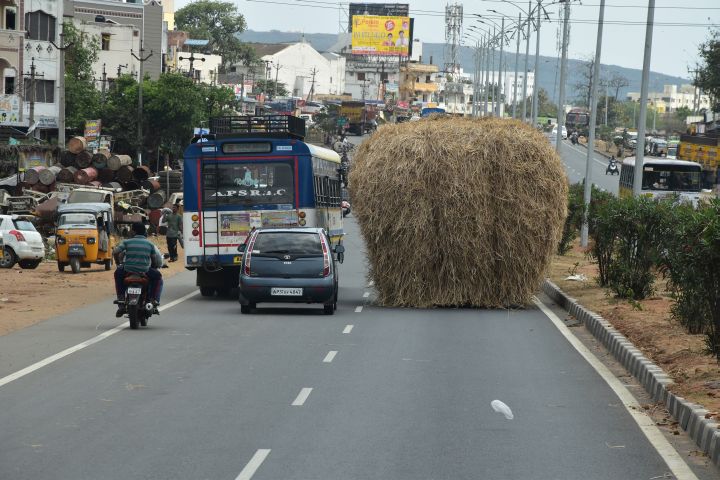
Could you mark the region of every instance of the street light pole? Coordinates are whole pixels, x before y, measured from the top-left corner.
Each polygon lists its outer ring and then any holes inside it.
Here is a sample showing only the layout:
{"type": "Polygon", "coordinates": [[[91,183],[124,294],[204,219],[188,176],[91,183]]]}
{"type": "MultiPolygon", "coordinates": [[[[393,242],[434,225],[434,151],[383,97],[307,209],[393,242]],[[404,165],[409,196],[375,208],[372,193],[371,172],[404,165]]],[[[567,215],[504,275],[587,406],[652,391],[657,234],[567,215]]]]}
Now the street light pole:
{"type": "Polygon", "coordinates": [[[503,17],[501,22],[500,41],[500,51],[498,71],[498,89],[497,98],[498,100],[496,110],[496,115],[501,118],[501,110],[500,104],[502,101],[503,84],[502,79],[503,57],[504,48],[505,40],[505,17],[503,17]]]}
{"type": "Polygon", "coordinates": [[[491,108],[492,116],[496,115],[495,114],[496,108],[496,99],[495,76],[495,47],[494,43],[496,36],[496,31],[493,27],[493,47],[492,51],[491,82],[491,99],[492,97],[491,108]]]}
{"type": "Polygon", "coordinates": [[[587,247],[588,243],[588,234],[589,230],[588,215],[591,200],[592,176],[592,158],[594,151],[594,146],[597,112],[597,85],[599,81],[604,18],[605,0],[600,0],[600,5],[596,45],[595,58],[592,77],[591,95],[590,116],[589,132],[587,148],[586,166],[584,190],[584,198],[583,221],[581,231],[581,247],[587,247]]]}
{"type": "Polygon", "coordinates": [[[536,45],[535,62],[534,75],[533,94],[532,109],[533,107],[532,124],[534,128],[537,125],[538,111],[538,89],[539,67],[539,58],[540,36],[541,12],[541,0],[537,0],[537,14],[536,37],[536,45]]]}
{"type": "Polygon", "coordinates": [[[144,77],[143,70],[144,62],[148,60],[153,54],[152,49],[150,53],[146,58],[142,56],[144,51],[142,38],[140,41],[140,56],[135,55],[131,48],[131,55],[140,63],[138,80],[139,80],[138,100],[137,139],[138,143],[137,154],[138,165],[142,165],[143,132],[142,127],[143,115],[143,85],[144,77]]]}
{"type": "Polygon", "coordinates": [[[516,46],[515,67],[513,89],[513,119],[517,118],[517,98],[518,76],[519,59],[520,39],[521,34],[522,30],[521,21],[521,14],[518,14],[517,33],[516,46]]]}
{"type": "Polygon", "coordinates": [[[561,62],[560,85],[558,111],[558,126],[556,140],[556,150],[559,154],[561,150],[562,138],[562,128],[565,123],[564,113],[565,91],[565,86],[567,74],[567,61],[568,39],[568,33],[570,10],[570,5],[569,0],[564,0],[564,15],[563,26],[562,47],[561,62]]]}
{"type": "Polygon", "coordinates": [[[648,0],[648,8],[643,68],[642,75],[639,122],[637,129],[638,135],[636,146],[636,157],[634,173],[633,190],[633,195],[637,197],[641,192],[644,157],[645,135],[646,126],[649,73],[651,59],[652,43],[654,20],[655,0],[648,0]]]}
{"type": "Polygon", "coordinates": [[[524,74],[523,78],[522,113],[522,121],[525,122],[527,118],[527,98],[528,78],[527,80],[528,72],[528,67],[530,39],[530,27],[531,23],[530,19],[531,15],[531,0],[528,3],[528,19],[526,39],[526,49],[525,53],[524,74]]]}

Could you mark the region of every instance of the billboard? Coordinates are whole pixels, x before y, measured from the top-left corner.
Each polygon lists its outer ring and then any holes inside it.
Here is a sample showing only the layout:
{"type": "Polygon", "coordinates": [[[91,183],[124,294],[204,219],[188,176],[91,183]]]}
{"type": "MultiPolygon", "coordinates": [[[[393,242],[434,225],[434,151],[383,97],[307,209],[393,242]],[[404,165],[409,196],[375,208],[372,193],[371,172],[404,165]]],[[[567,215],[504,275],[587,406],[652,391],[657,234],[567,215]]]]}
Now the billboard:
{"type": "Polygon", "coordinates": [[[405,16],[388,16],[354,15],[352,23],[352,54],[363,55],[409,56],[412,40],[411,33],[410,18],[405,16]]]}
{"type": "Polygon", "coordinates": [[[409,4],[407,3],[402,4],[398,3],[350,3],[349,6],[349,18],[348,16],[349,27],[348,31],[352,32],[353,26],[353,16],[360,15],[394,16],[409,16],[409,4]]]}

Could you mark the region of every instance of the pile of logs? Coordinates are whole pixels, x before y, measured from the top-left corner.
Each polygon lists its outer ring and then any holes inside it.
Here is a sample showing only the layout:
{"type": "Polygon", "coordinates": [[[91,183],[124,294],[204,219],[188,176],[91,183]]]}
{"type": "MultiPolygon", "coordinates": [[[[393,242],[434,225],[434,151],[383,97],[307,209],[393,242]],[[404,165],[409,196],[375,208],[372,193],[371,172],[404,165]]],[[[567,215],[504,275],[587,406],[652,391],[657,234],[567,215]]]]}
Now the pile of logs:
{"type": "Polygon", "coordinates": [[[159,180],[153,177],[153,173],[148,166],[133,167],[132,159],[129,155],[112,154],[106,150],[93,154],[88,151],[85,137],[72,137],[67,144],[67,148],[60,157],[59,163],[50,167],[34,167],[27,170],[24,175],[24,183],[28,189],[45,193],[55,190],[55,182],[110,188],[117,192],[137,190],[141,188],[148,191],[151,195],[158,194],[152,203],[164,204],[169,194],[182,191],[182,176],[180,172],[160,172],[159,180]]]}

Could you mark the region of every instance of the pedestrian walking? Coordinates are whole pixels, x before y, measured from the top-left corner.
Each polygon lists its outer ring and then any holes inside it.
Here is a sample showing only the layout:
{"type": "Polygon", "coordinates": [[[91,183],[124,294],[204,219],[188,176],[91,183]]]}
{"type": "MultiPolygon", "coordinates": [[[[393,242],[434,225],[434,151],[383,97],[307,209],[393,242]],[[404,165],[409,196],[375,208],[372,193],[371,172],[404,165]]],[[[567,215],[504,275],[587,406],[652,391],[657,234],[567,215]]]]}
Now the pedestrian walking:
{"type": "Polygon", "coordinates": [[[174,262],[178,260],[177,246],[178,241],[182,241],[182,217],[178,212],[178,204],[172,206],[172,209],[170,213],[165,212],[164,219],[167,226],[166,238],[169,256],[170,257],[169,261],[174,262]]]}

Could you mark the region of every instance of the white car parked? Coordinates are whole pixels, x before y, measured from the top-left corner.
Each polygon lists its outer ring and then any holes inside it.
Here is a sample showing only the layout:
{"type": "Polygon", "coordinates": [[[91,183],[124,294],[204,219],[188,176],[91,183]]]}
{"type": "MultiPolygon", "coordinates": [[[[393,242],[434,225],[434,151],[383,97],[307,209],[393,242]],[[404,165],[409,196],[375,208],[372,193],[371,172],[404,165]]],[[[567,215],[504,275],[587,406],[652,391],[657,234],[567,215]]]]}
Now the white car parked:
{"type": "MultiPolygon", "coordinates": [[[[567,128],[563,125],[562,128],[562,138],[565,140],[567,140],[568,136],[567,128]]],[[[557,129],[557,125],[553,127],[552,133],[552,137],[555,138],[557,137],[558,130],[557,129]]]]}
{"type": "Polygon", "coordinates": [[[2,255],[0,258],[0,268],[12,268],[17,262],[22,269],[33,269],[37,267],[43,259],[45,255],[45,246],[42,238],[28,218],[20,215],[0,215],[0,244],[2,251],[2,255]]]}

